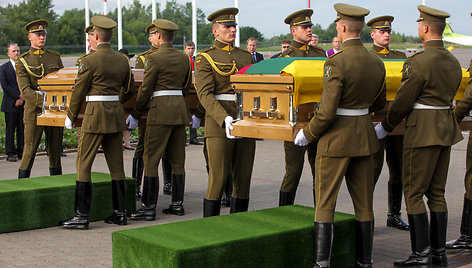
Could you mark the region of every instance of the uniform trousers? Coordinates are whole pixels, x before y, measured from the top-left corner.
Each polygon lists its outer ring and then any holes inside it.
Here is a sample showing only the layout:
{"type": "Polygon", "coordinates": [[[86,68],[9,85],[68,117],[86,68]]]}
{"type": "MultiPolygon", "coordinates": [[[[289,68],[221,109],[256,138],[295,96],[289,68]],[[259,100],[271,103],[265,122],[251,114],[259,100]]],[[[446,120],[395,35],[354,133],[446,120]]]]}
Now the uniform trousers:
{"type": "Polygon", "coordinates": [[[317,143],[316,142],[308,144],[307,146],[299,146],[294,144],[293,142],[286,141],[284,142],[285,162],[285,174],[281,186],[280,190],[284,192],[296,192],[298,187],[302,172],[305,159],[305,151],[307,152],[309,165],[310,163],[313,179],[315,176],[315,163],[317,143]]]}
{"type": "Polygon", "coordinates": [[[33,165],[37,149],[41,140],[42,135],[44,130],[46,136],[47,152],[49,159],[49,168],[61,167],[61,157],[62,135],[62,127],[40,126],[33,124],[25,124],[24,133],[24,144],[23,157],[19,169],[24,170],[31,170],[33,165]]]}
{"type": "Polygon", "coordinates": [[[135,149],[134,156],[134,158],[143,158],[144,150],[144,140],[146,128],[146,126],[139,126],[138,129],[138,140],[137,145],[135,149]]]}
{"type": "Polygon", "coordinates": [[[143,155],[144,165],[144,175],[150,177],[158,177],[158,164],[164,153],[167,153],[167,158],[172,168],[172,174],[177,175],[181,175],[185,174],[185,140],[186,136],[185,125],[147,125],[145,134],[144,157],[143,155]]]}
{"type": "Polygon", "coordinates": [[[205,199],[212,200],[220,200],[225,182],[228,177],[228,172],[231,168],[233,179],[233,189],[232,196],[236,198],[249,199],[250,184],[255,154],[255,140],[246,138],[238,139],[229,139],[225,137],[206,137],[206,143],[208,156],[209,174],[209,181],[205,199]]]}
{"type": "Polygon", "coordinates": [[[447,205],[444,196],[450,157],[451,146],[432,146],[403,149],[403,186],[406,205],[408,214],[418,214],[427,213],[423,199],[423,195],[427,197],[427,203],[430,211],[435,212],[447,212],[447,205]]]}
{"type": "Polygon", "coordinates": [[[384,150],[385,152],[385,157],[389,170],[389,184],[398,184],[402,183],[402,166],[403,144],[403,135],[390,135],[385,138],[380,140],[379,141],[380,148],[378,152],[374,154],[374,161],[375,165],[374,170],[374,179],[376,184],[380,176],[382,170],[384,158],[384,150]]]}
{"type": "Polygon", "coordinates": [[[122,146],[123,132],[109,133],[89,133],[83,132],[79,141],[79,145],[76,164],[77,168],[77,181],[90,182],[91,180],[91,168],[99,147],[101,145],[110,173],[112,180],[123,180],[125,179],[123,163],[123,151],[122,146]]]}
{"type": "Polygon", "coordinates": [[[374,181],[372,169],[373,167],[373,155],[357,157],[333,157],[317,155],[315,167],[316,171],[315,184],[316,201],[315,222],[334,222],[334,213],[338,194],[344,176],[353,203],[356,219],[359,221],[370,221],[374,220],[373,209],[373,197],[374,181]]]}
{"type": "Polygon", "coordinates": [[[470,199],[472,199],[472,133],[469,133],[469,138],[467,146],[466,161],[466,172],[464,180],[465,192],[465,198],[470,199]]]}

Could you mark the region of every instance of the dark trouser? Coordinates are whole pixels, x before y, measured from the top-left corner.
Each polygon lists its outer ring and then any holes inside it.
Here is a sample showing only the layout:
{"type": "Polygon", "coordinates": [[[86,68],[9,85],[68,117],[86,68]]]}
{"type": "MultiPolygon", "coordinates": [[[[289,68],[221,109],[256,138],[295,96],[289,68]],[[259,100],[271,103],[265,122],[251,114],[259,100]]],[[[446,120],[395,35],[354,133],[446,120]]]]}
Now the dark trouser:
{"type": "Polygon", "coordinates": [[[190,126],[189,131],[189,138],[190,140],[195,139],[198,137],[197,134],[197,129],[195,128],[191,128],[190,126]]]}
{"type": "Polygon", "coordinates": [[[5,118],[6,129],[5,134],[5,151],[6,155],[10,156],[11,155],[15,155],[22,156],[23,152],[24,142],[24,135],[23,114],[23,110],[16,112],[4,112],[5,118]],[[16,133],[16,147],[15,144],[15,131],[16,133]]]}

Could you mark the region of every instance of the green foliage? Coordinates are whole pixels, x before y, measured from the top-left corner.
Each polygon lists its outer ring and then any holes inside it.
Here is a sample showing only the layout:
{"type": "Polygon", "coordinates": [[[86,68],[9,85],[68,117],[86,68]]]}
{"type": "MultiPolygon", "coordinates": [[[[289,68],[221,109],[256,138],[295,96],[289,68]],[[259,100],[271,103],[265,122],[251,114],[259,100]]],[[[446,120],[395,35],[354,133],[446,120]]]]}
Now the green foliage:
{"type": "Polygon", "coordinates": [[[263,35],[258,30],[253,27],[247,26],[243,26],[241,27],[240,28],[240,36],[241,44],[246,43],[247,39],[251,37],[255,38],[259,41],[263,41],[264,39],[263,35]]]}

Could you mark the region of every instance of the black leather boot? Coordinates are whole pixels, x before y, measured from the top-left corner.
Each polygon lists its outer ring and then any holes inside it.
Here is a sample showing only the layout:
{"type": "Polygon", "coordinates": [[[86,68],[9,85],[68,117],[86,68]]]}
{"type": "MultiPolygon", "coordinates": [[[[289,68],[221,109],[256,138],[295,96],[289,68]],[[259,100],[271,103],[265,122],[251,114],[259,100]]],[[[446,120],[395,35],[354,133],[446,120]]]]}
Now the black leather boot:
{"type": "Polygon", "coordinates": [[[172,202],[168,209],[164,209],[162,213],[168,214],[172,214],[180,216],[183,216],[185,213],[183,205],[184,196],[185,182],[185,176],[184,174],[178,175],[174,175],[173,173],[172,178],[172,202]]]}
{"type": "Polygon", "coordinates": [[[446,246],[446,237],[448,212],[434,212],[430,211],[430,228],[431,250],[432,265],[443,266],[447,266],[448,262],[445,246],[446,246]]]}
{"type": "Polygon", "coordinates": [[[281,191],[280,189],[279,194],[279,206],[293,205],[294,203],[295,196],[295,192],[291,192],[281,191]]]}
{"type": "Polygon", "coordinates": [[[214,200],[204,199],[203,206],[203,217],[207,217],[216,216],[220,215],[220,200],[214,200]]]}
{"type": "Polygon", "coordinates": [[[156,216],[156,212],[159,186],[158,181],[158,177],[152,177],[144,176],[144,180],[142,200],[142,205],[135,213],[131,214],[129,218],[132,220],[146,220],[150,221],[155,220],[156,216]]]}
{"type": "Polygon", "coordinates": [[[334,223],[328,223],[314,222],[314,230],[313,247],[314,251],[313,258],[313,267],[329,267],[330,265],[331,252],[332,248],[333,234],[334,223]]]}
{"type": "Polygon", "coordinates": [[[248,206],[249,200],[248,198],[241,198],[231,197],[230,213],[232,214],[233,213],[244,212],[248,210],[248,206]]]}
{"type": "Polygon", "coordinates": [[[29,170],[25,170],[19,169],[18,175],[18,179],[25,178],[29,178],[30,176],[31,171],[29,170]]]}
{"type": "Polygon", "coordinates": [[[221,203],[222,206],[229,207],[231,206],[231,199],[233,187],[233,181],[232,174],[233,173],[229,172],[227,178],[224,188],[224,190],[222,194],[221,203]]]}
{"type": "Polygon", "coordinates": [[[67,220],[60,222],[59,221],[59,225],[67,229],[82,229],[84,230],[89,229],[89,222],[90,208],[92,196],[92,182],[84,182],[76,181],[75,198],[75,215],[71,218],[67,220]]]}
{"type": "Polygon", "coordinates": [[[163,194],[166,195],[172,195],[172,181],[171,183],[172,175],[172,168],[168,160],[166,155],[165,154],[162,158],[162,168],[164,179],[163,194]]]}
{"type": "Polygon", "coordinates": [[[430,253],[429,228],[428,217],[426,212],[421,214],[408,214],[408,219],[411,227],[410,231],[410,235],[412,252],[408,258],[404,260],[398,260],[394,262],[394,265],[403,267],[406,266],[431,265],[432,261],[430,253]]]}
{"type": "Polygon", "coordinates": [[[461,235],[458,239],[447,243],[446,246],[447,249],[472,249],[472,219],[471,221],[472,213],[472,200],[470,199],[464,198],[463,210],[460,231],[461,235]]]}
{"type": "Polygon", "coordinates": [[[49,168],[50,174],[50,176],[58,175],[62,175],[62,167],[60,166],[56,167],[51,167],[49,168]]]}
{"type": "Polygon", "coordinates": [[[355,225],[356,231],[356,263],[355,267],[363,267],[361,268],[368,267],[372,267],[372,257],[373,239],[374,225],[374,221],[356,221],[356,227],[355,225]]]}
{"type": "Polygon", "coordinates": [[[142,197],[141,188],[143,172],[144,167],[144,163],[142,158],[133,158],[132,174],[132,178],[135,178],[136,180],[136,196],[137,198],[141,198],[142,197]]]}
{"type": "Polygon", "coordinates": [[[112,194],[113,210],[113,214],[105,219],[105,223],[112,224],[123,225],[127,225],[126,210],[126,199],[125,195],[126,191],[126,184],[125,180],[112,180],[112,194]]]}
{"type": "Polygon", "coordinates": [[[403,185],[400,183],[388,183],[388,203],[389,211],[387,215],[387,226],[397,228],[401,230],[408,230],[411,228],[401,216],[402,193],[403,185]]]}

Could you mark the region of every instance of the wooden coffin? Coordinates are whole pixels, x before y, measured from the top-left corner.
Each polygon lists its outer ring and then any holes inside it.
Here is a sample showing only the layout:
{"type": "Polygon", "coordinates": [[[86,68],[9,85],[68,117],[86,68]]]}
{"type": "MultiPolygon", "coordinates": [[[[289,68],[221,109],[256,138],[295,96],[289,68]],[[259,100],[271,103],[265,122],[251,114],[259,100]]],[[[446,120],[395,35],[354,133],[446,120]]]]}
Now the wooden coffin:
{"type": "MultiPolygon", "coordinates": [[[[65,122],[72,92],[76,81],[78,68],[74,67],[72,68],[64,68],[47,75],[43,79],[38,80],[39,90],[45,92],[44,98],[43,111],[41,115],[37,116],[37,124],[45,126],[65,126],[65,122]]],[[[191,89],[186,98],[187,105],[189,105],[191,111],[197,108],[198,100],[195,90],[191,89]]],[[[132,69],[137,90],[142,83],[144,70],[140,69],[132,69]]],[[[136,98],[136,94],[135,96],[123,104],[125,111],[125,116],[127,117],[133,109],[136,98]]],[[[81,126],[86,104],[85,100],[77,121],[74,125],[76,127],[81,126]]],[[[139,123],[141,125],[145,125],[146,121],[146,115],[143,115],[139,123]]]]}
{"type": "MultiPolygon", "coordinates": [[[[231,135],[242,137],[293,141],[294,137],[299,130],[308,124],[321,98],[323,88],[322,84],[324,60],[294,60],[278,74],[235,74],[230,77],[233,89],[237,92],[238,108],[238,117],[231,135]]],[[[384,61],[386,69],[387,101],[386,110],[394,99],[401,82],[403,61],[399,60],[384,61]]],[[[463,68],[463,79],[454,100],[458,100],[462,98],[469,79],[469,73],[463,68]]],[[[466,117],[461,124],[462,130],[469,130],[472,125],[470,117],[466,117]]],[[[374,124],[382,121],[386,113],[378,113],[374,118],[374,124]]],[[[401,134],[404,130],[404,123],[401,123],[391,134],[401,134]]],[[[268,65],[271,60],[267,60],[264,64],[268,65]]]]}

